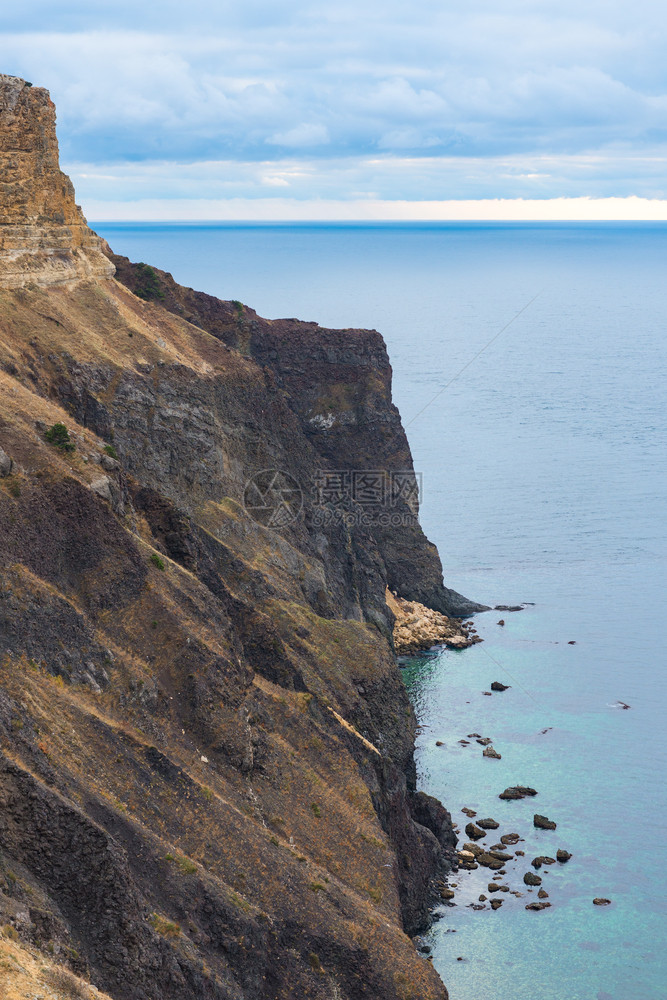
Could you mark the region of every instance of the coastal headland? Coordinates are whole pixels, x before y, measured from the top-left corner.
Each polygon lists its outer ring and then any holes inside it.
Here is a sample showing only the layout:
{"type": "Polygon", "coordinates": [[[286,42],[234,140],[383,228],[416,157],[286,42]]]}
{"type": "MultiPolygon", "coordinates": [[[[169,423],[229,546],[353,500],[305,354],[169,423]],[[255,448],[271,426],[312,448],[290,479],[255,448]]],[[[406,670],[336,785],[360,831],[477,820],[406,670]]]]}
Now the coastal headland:
{"type": "Polygon", "coordinates": [[[406,615],[416,615],[426,639],[464,645],[475,637],[455,620],[484,609],[443,586],[439,554],[421,531],[410,448],[391,396],[391,369],[381,334],[365,330],[328,330],[292,319],[265,321],[247,306],[183,288],[166,272],[116,256],[88,227],[58,162],[54,107],[46,90],[0,75],[0,808],[0,992],[49,988],[53,995],[108,996],[114,1000],[445,1000],[448,991],[411,938],[428,923],[432,887],[453,861],[456,838],[447,809],[415,787],[415,718],[395,660],[406,615]]]}

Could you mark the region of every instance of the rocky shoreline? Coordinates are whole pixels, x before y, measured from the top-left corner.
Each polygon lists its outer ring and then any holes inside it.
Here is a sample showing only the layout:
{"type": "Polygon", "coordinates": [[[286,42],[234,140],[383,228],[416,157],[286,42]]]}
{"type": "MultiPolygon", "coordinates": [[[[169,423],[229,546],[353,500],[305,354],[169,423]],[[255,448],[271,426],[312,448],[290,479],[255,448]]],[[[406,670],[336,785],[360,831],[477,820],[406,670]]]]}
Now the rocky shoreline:
{"type": "Polygon", "coordinates": [[[449,617],[418,602],[405,599],[393,593],[387,588],[385,599],[388,607],[394,615],[393,638],[396,654],[400,656],[418,653],[440,645],[455,649],[463,649],[483,641],[471,622],[465,622],[449,617]]]}

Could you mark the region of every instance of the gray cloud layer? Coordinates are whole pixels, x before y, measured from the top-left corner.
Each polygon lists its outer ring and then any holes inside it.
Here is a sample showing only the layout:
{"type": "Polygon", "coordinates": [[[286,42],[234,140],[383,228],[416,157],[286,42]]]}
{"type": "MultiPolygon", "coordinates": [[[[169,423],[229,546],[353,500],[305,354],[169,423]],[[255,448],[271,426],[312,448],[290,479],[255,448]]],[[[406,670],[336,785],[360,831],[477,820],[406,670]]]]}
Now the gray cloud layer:
{"type": "Polygon", "coordinates": [[[114,179],[112,197],[144,197],[148,184],[163,197],[225,197],[225,186],[239,196],[265,195],[271,185],[295,197],[445,198],[631,194],[664,197],[664,145],[667,134],[667,14],[658,2],[507,0],[502,6],[477,0],[468,6],[424,0],[364,0],[326,4],[318,0],[248,0],[242,4],[166,1],[150,4],[70,0],[58,4],[31,0],[0,16],[0,68],[49,87],[58,105],[63,160],[76,165],[84,185],[94,189],[96,165],[114,179]]]}

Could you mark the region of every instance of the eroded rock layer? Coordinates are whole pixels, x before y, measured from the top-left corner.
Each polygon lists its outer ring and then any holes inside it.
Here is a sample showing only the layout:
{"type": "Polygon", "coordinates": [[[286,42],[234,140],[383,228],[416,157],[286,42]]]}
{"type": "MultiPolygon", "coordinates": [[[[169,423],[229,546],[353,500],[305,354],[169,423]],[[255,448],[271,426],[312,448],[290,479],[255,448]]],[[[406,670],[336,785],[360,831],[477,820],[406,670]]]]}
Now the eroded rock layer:
{"type": "Polygon", "coordinates": [[[0,75],[0,262],[0,286],[19,287],[31,284],[44,285],[68,281],[90,275],[111,276],[114,268],[102,252],[103,242],[88,227],[79,207],[75,203],[74,189],[68,177],[60,171],[55,126],[55,108],[46,89],[33,87],[17,77],[0,75]]]}

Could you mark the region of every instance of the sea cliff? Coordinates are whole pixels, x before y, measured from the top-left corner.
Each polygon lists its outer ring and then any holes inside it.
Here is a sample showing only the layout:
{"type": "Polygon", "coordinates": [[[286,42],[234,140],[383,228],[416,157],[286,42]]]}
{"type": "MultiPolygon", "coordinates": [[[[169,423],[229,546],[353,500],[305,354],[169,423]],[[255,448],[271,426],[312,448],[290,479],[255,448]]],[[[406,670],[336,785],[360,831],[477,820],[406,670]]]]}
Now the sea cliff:
{"type": "Polygon", "coordinates": [[[0,125],[3,175],[0,221],[0,925],[46,969],[54,961],[119,1000],[239,1000],[307,997],[348,1000],[444,1000],[447,990],[409,938],[427,923],[431,879],[445,869],[456,841],[446,809],[416,789],[414,755],[415,719],[397,669],[387,588],[439,612],[463,615],[480,608],[443,587],[439,555],[418,526],[418,494],[410,487],[411,455],[391,394],[391,371],[382,337],[371,330],[332,331],[293,320],[265,321],[247,307],[182,288],[165,273],[118,258],[88,228],[58,163],[54,108],[46,91],[6,75],[0,78],[0,125]],[[281,477],[263,496],[282,516],[277,525],[248,500],[268,469],[281,477]],[[356,494],[348,484],[369,471],[380,472],[385,493],[356,494]],[[321,494],[336,472],[339,492],[321,494]]]}

